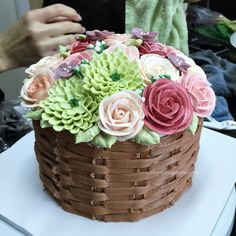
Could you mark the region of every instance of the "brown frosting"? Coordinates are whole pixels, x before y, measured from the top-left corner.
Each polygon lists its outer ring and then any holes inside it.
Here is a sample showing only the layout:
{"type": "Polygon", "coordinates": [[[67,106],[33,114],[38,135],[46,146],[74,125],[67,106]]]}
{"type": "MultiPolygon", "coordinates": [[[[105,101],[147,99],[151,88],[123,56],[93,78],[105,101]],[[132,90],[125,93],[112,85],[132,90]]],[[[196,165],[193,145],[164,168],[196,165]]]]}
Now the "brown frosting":
{"type": "Polygon", "coordinates": [[[136,221],[159,212],[169,207],[175,203],[186,189],[190,187],[192,183],[192,177],[199,147],[199,141],[202,125],[201,119],[197,132],[194,136],[187,131],[162,138],[160,144],[146,146],[128,141],[115,143],[111,149],[101,149],[91,146],[87,143],[75,144],[73,136],[67,132],[56,132],[50,128],[41,129],[38,121],[34,121],[35,137],[35,151],[40,170],[40,177],[46,190],[57,200],[64,210],[93,219],[107,221],[136,221]]]}

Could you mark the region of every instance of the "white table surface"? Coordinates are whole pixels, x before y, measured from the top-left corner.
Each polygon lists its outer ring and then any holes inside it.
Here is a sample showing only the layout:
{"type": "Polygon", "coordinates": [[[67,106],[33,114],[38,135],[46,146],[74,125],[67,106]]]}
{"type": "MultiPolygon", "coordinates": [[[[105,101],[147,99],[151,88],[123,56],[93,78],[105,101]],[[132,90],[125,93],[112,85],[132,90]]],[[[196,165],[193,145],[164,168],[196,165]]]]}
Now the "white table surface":
{"type": "MultiPolygon", "coordinates": [[[[94,221],[75,215],[63,211],[51,197],[44,191],[38,176],[38,167],[33,150],[34,136],[33,132],[28,134],[20,140],[11,148],[0,154],[0,215],[9,221],[21,230],[25,231],[25,234],[39,236],[64,236],[89,235],[103,236],[118,235],[126,236],[131,235],[184,236],[199,236],[217,235],[221,236],[226,235],[234,214],[235,198],[234,184],[236,180],[236,139],[215,132],[204,128],[202,134],[200,145],[200,150],[196,166],[196,170],[194,175],[192,188],[187,191],[174,206],[158,214],[143,220],[133,223],[107,223],[94,221]],[[224,215],[224,221],[220,220],[224,215]]],[[[11,229],[1,220],[0,227],[0,235],[8,236],[5,232],[11,232],[10,236],[21,235],[18,231],[11,229]]]]}

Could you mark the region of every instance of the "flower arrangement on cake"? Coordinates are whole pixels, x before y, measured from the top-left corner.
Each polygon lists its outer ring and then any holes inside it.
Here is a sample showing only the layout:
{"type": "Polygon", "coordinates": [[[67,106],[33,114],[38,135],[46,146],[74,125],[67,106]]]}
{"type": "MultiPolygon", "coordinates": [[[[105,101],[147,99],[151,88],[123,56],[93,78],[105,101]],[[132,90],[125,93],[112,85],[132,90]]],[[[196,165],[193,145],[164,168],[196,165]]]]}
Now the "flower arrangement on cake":
{"type": "Polygon", "coordinates": [[[31,108],[28,117],[39,121],[34,122],[36,137],[36,153],[40,166],[40,176],[45,186],[61,204],[64,209],[90,218],[109,221],[136,220],[158,212],[173,204],[184,190],[190,185],[194,163],[198,150],[198,144],[200,133],[199,119],[211,115],[215,105],[215,96],[203,70],[190,58],[174,48],[163,44],[156,40],[157,32],[144,32],[138,28],[134,28],[131,34],[117,34],[113,32],[94,30],[77,36],[77,41],[66,47],[60,45],[59,52],[52,56],[45,57],[35,64],[26,69],[27,77],[21,91],[22,103],[24,107],[31,108]],[[167,176],[165,172],[170,170],[178,171],[167,176]],[[172,189],[168,187],[168,191],[161,191],[171,185],[172,189]],[[180,170],[185,171],[181,175],[180,170]]]}
{"type": "Polygon", "coordinates": [[[116,34],[112,32],[95,30],[87,32],[86,35],[80,35],[77,41],[68,47],[60,47],[60,52],[54,56],[44,58],[36,64],[29,67],[26,71],[30,78],[26,81],[20,93],[23,99],[22,105],[35,109],[28,115],[34,119],[40,119],[41,128],[51,127],[56,131],[66,130],[75,135],[75,143],[90,142],[99,147],[111,147],[117,140],[122,141],[130,140],[144,144],[152,144],[159,143],[161,135],[168,135],[180,132],[188,128],[194,133],[198,123],[197,117],[205,117],[211,114],[215,105],[215,95],[202,69],[194,63],[191,59],[172,47],[167,46],[155,40],[156,32],[144,33],[140,28],[134,28],[131,34],[116,34]]]}

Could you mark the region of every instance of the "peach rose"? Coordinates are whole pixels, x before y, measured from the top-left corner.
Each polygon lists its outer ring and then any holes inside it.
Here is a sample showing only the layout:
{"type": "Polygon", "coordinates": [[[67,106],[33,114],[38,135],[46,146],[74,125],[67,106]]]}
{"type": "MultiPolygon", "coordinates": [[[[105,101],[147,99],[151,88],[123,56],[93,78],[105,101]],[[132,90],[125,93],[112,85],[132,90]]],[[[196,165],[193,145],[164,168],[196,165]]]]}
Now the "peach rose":
{"type": "Polygon", "coordinates": [[[26,74],[30,75],[28,76],[33,76],[36,71],[40,70],[45,68],[54,69],[61,63],[63,62],[64,58],[60,57],[60,54],[56,54],[53,56],[49,56],[45,57],[40,60],[35,64],[31,65],[30,67],[25,70],[26,74]]]}
{"type": "Polygon", "coordinates": [[[171,78],[171,80],[178,80],[179,78],[179,72],[171,63],[168,59],[164,58],[163,57],[156,54],[146,54],[140,57],[139,66],[141,75],[144,85],[148,85],[152,83],[152,77],[157,77],[157,79],[159,75],[169,75],[171,78]]]}
{"type": "Polygon", "coordinates": [[[24,107],[30,108],[34,108],[38,107],[39,102],[42,100],[46,99],[48,95],[48,91],[50,88],[54,83],[53,75],[51,71],[49,69],[46,69],[42,70],[36,71],[34,76],[26,81],[23,86],[21,90],[21,96],[23,100],[21,104],[24,107]]]}
{"type": "Polygon", "coordinates": [[[124,43],[130,40],[131,39],[131,35],[127,34],[113,34],[108,36],[104,39],[104,40],[107,45],[108,46],[112,46],[116,44],[119,44],[124,43]]]}
{"type": "Polygon", "coordinates": [[[100,120],[98,125],[101,130],[106,133],[117,137],[118,140],[122,141],[130,139],[136,135],[142,128],[143,124],[144,114],[142,108],[142,100],[139,95],[132,91],[123,91],[112,95],[112,96],[104,98],[101,102],[99,108],[99,114],[100,120]]]}
{"type": "Polygon", "coordinates": [[[216,100],[214,91],[213,90],[210,86],[210,84],[207,80],[205,75],[196,71],[189,71],[188,73],[183,75],[178,82],[187,90],[190,95],[191,102],[193,106],[193,110],[197,116],[201,117],[205,117],[210,116],[213,111],[215,107],[216,100]]]}
{"type": "Polygon", "coordinates": [[[114,45],[110,47],[103,51],[107,53],[111,53],[118,49],[119,49],[127,55],[127,57],[131,60],[135,60],[139,59],[139,49],[138,51],[137,47],[133,46],[127,46],[123,44],[118,44],[114,45]]]}

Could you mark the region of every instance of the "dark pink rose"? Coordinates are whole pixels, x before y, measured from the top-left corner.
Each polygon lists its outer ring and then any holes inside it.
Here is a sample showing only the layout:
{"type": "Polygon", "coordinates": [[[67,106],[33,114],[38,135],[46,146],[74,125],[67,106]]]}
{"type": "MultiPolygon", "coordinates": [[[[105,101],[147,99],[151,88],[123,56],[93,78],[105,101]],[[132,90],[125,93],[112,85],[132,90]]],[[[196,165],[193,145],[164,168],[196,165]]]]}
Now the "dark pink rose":
{"type": "Polygon", "coordinates": [[[169,135],[179,132],[184,130],[191,124],[193,115],[193,110],[191,102],[188,93],[179,83],[163,78],[162,78],[151,84],[145,87],[143,95],[145,99],[143,106],[145,117],[144,122],[147,127],[152,130],[159,133],[169,135]]]}
{"type": "Polygon", "coordinates": [[[70,48],[71,54],[78,52],[81,52],[86,50],[89,45],[90,44],[86,41],[82,42],[83,41],[76,41],[70,45],[70,48]]]}
{"type": "Polygon", "coordinates": [[[144,42],[139,48],[140,53],[141,55],[146,54],[157,54],[164,57],[166,56],[166,52],[167,50],[165,45],[161,43],[157,42],[156,42],[152,44],[150,44],[146,42],[144,42]]]}

